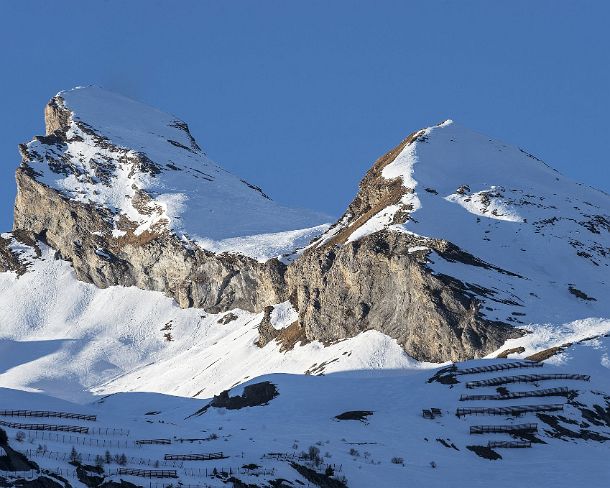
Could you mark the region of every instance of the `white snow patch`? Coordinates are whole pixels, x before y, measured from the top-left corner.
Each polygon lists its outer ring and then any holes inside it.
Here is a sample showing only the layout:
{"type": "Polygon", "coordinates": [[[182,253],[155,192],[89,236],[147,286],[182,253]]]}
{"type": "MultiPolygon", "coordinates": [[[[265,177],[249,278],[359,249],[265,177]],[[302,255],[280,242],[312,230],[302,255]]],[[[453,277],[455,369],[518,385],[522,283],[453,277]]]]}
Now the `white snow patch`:
{"type": "Polygon", "coordinates": [[[271,324],[275,329],[279,330],[287,327],[298,320],[298,312],[294,308],[290,302],[291,301],[288,301],[275,305],[271,314],[271,324]]]}

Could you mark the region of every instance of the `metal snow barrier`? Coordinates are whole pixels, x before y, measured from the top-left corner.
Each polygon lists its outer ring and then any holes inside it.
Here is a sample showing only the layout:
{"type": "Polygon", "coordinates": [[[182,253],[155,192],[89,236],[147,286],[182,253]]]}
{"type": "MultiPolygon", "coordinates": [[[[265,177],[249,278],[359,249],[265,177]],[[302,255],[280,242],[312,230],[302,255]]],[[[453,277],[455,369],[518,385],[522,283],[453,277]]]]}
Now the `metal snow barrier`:
{"type": "Polygon", "coordinates": [[[497,407],[482,407],[460,408],[456,409],[456,415],[460,417],[468,415],[502,415],[515,416],[531,412],[543,412],[563,410],[564,406],[563,404],[551,404],[549,405],[527,405],[521,406],[497,407]]]}
{"type": "Polygon", "coordinates": [[[442,415],[442,411],[438,408],[432,407],[434,408],[426,409],[422,409],[422,416],[427,419],[433,419],[437,417],[441,417],[442,415]]]}
{"type": "Polygon", "coordinates": [[[39,430],[52,431],[73,432],[86,434],[90,431],[88,427],[65,425],[34,424],[13,423],[13,422],[0,421],[0,425],[11,428],[23,430],[39,430]]]}
{"type": "Polygon", "coordinates": [[[488,448],[531,448],[531,442],[529,441],[488,441],[488,448]]]}
{"type": "Polygon", "coordinates": [[[519,368],[531,368],[542,367],[543,363],[538,362],[526,361],[518,361],[520,362],[502,363],[494,364],[490,365],[456,370],[455,375],[473,374],[505,370],[519,368]]]}
{"type": "Polygon", "coordinates": [[[117,470],[117,474],[128,475],[139,477],[156,478],[177,478],[177,470],[146,470],[127,468],[120,468],[117,470]]]}
{"type": "Polygon", "coordinates": [[[461,394],[460,401],[494,400],[504,400],[520,398],[535,397],[560,396],[567,396],[577,391],[564,387],[554,388],[537,390],[518,392],[510,392],[504,395],[499,394],[495,395],[469,395],[461,394]]]}
{"type": "Polygon", "coordinates": [[[492,449],[500,447],[504,448],[506,447],[511,448],[515,448],[532,447],[532,443],[529,441],[489,441],[486,446],[492,449]]]}
{"type": "Polygon", "coordinates": [[[34,417],[43,418],[62,418],[95,421],[97,419],[96,415],[81,414],[65,412],[47,411],[19,410],[0,410],[0,416],[34,417]]]}
{"type": "Polygon", "coordinates": [[[167,445],[172,443],[171,439],[143,439],[141,440],[136,440],[135,443],[137,445],[167,445]]]}
{"type": "Polygon", "coordinates": [[[483,380],[467,382],[465,386],[470,389],[471,388],[489,386],[497,386],[505,384],[514,383],[536,382],[546,380],[575,380],[590,381],[590,375],[574,374],[532,374],[530,375],[509,376],[503,377],[499,377],[483,380]]]}
{"type": "Polygon", "coordinates": [[[534,433],[538,431],[537,424],[535,423],[529,423],[525,424],[503,425],[486,425],[470,426],[470,434],[502,433],[534,433]]]}
{"type": "Polygon", "coordinates": [[[211,460],[223,459],[227,457],[222,452],[215,452],[213,453],[187,454],[166,454],[164,457],[165,460],[182,461],[211,460]]]}

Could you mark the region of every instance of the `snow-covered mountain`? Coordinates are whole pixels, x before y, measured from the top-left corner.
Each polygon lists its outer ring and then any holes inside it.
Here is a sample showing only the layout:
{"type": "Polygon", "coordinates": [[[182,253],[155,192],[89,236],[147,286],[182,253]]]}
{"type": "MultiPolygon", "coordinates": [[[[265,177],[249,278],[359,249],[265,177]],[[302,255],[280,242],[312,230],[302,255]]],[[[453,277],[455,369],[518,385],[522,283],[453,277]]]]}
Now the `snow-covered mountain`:
{"type": "Polygon", "coordinates": [[[58,93],[46,108],[47,137],[38,137],[22,148],[35,179],[71,200],[100,207],[111,212],[113,237],[119,238],[131,233],[135,237],[169,231],[212,252],[239,252],[263,261],[287,253],[307,243],[324,228],[324,217],[308,211],[286,208],[274,202],[259,188],[226,171],[208,158],[190,133],[187,124],[179,119],[144,104],[96,87],[84,87],[58,93]],[[65,139],[59,140],[52,135],[55,130],[65,133],[65,139]]]}
{"type": "MultiPolygon", "coordinates": [[[[384,160],[374,166],[367,178],[376,178],[382,187],[396,187],[389,200],[368,209],[358,208],[364,198],[360,194],[340,221],[321,238],[318,246],[328,242],[352,242],[384,229],[407,234],[417,243],[408,252],[428,254],[431,269],[436,273],[459,279],[484,303],[481,313],[492,320],[522,324],[572,320],[590,316],[607,316],[609,311],[605,298],[610,291],[610,195],[567,179],[531,154],[460,126],[448,120],[436,126],[416,132],[398,147],[395,159],[384,160]],[[447,241],[475,259],[461,259],[441,249],[445,245],[437,240],[447,241]]],[[[365,178],[364,193],[372,185],[365,178]]]]}
{"type": "MultiPolygon", "coordinates": [[[[474,486],[527,484],[563,486],[585,478],[588,486],[607,486],[610,474],[601,467],[610,435],[609,333],[610,196],[567,179],[530,154],[449,122],[415,132],[373,164],[344,215],[332,226],[314,212],[286,208],[270,200],[261,189],[224,170],[206,156],[182,120],[93,86],[59,93],[44,110],[47,133],[22,146],[13,232],[0,235],[0,385],[1,409],[79,411],[97,414],[100,428],[121,428],[129,467],[171,467],[164,454],[223,451],[227,457],[206,466],[233,469],[230,476],[207,474],[179,465],[179,482],[197,486],[346,486],[474,486]],[[458,407],[548,406],[562,410],[523,412],[508,409],[499,417],[454,416],[458,407]],[[470,435],[471,425],[537,423],[537,433],[470,435]],[[538,373],[582,375],[524,380],[518,384],[467,386],[469,381],[538,373]],[[498,439],[532,443],[530,450],[489,447],[498,439]],[[135,439],[169,438],[172,445],[141,447],[135,439]],[[484,358],[444,369],[448,361],[484,358]],[[441,410],[430,419],[421,415],[432,408],[441,410]],[[196,438],[193,444],[176,443],[176,438],[196,438]],[[460,398],[482,392],[486,398],[460,398]],[[575,469],[571,459],[587,460],[575,469]],[[333,463],[334,476],[323,473],[333,463]]],[[[9,433],[9,445],[0,444],[0,477],[18,484],[25,474],[6,474],[6,468],[33,461],[51,470],[45,483],[62,485],[57,469],[71,486],[91,485],[94,472],[68,464],[71,442],[94,464],[105,436],[75,436],[66,442],[34,430],[24,445],[15,438],[25,420],[0,412],[0,427],[9,433]],[[24,452],[30,461],[18,460],[13,450],[24,452]]],[[[141,480],[108,465],[95,487],[122,479],[141,486],[141,480]]],[[[47,424],[75,424],[74,420],[44,419],[47,424]]]]}

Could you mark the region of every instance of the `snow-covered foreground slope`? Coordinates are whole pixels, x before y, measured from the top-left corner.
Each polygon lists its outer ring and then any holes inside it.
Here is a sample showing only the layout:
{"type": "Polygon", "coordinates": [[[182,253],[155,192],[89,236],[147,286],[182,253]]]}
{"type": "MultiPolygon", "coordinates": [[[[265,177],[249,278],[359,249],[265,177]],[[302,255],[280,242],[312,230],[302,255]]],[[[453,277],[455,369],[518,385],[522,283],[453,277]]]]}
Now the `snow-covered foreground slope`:
{"type": "Polygon", "coordinates": [[[54,110],[58,119],[69,117],[65,143],[53,137],[36,137],[24,149],[31,157],[29,164],[36,180],[58,191],[68,199],[101,207],[111,211],[115,220],[114,238],[124,236],[125,218],[136,236],[149,232],[171,231],[213,252],[238,252],[262,261],[285,254],[304,246],[328,227],[324,225],[327,217],[309,211],[286,208],[274,202],[257,187],[228,172],[207,157],[192,137],[185,122],[144,104],[96,87],[83,87],[58,93],[47,110],[54,110]]]}
{"type": "MultiPolygon", "coordinates": [[[[106,451],[127,456],[125,465],[104,464],[105,477],[124,480],[147,486],[149,480],[117,473],[118,468],[175,470],[179,479],[156,480],[203,486],[224,486],[230,475],[253,486],[271,486],[271,480],[287,479],[285,486],[388,487],[414,486],[443,487],[585,486],[601,488],[610,484],[610,471],[607,464],[610,428],[610,379],[599,357],[607,354],[608,338],[604,338],[595,348],[585,351],[578,348],[563,365],[459,375],[457,384],[447,384],[429,380],[436,371],[393,371],[333,373],[325,376],[271,375],[252,380],[248,385],[267,381],[275,385],[277,396],[261,405],[232,409],[208,406],[209,399],[188,399],[149,393],[122,393],[105,397],[89,405],[75,405],[31,393],[0,389],[4,408],[84,413],[97,415],[96,422],[67,419],[44,419],[45,423],[86,426],[93,430],[87,435],[27,431],[24,443],[14,440],[19,428],[5,427],[12,447],[21,451],[44,468],[59,473],[75,486],[79,486],[73,466],[68,464],[70,450],[74,444],[85,463],[91,464],[106,451]],[[590,380],[554,380],[505,385],[510,393],[567,387],[571,396],[551,396],[505,400],[459,401],[462,394],[497,394],[495,387],[465,389],[465,382],[531,373],[542,374],[572,373],[590,375],[590,380]],[[457,408],[522,406],[560,405],[563,410],[539,414],[455,416],[457,408]],[[537,432],[515,436],[507,434],[470,434],[470,426],[534,424],[537,432]],[[323,474],[329,464],[334,470],[334,477],[347,484],[319,485],[297,471],[297,464],[323,474]],[[165,454],[222,453],[223,458],[207,461],[164,461],[165,454]],[[526,449],[486,448],[490,441],[531,442],[526,449]],[[165,445],[135,445],[136,439],[168,439],[165,445]],[[433,419],[424,418],[421,410],[440,409],[433,419]],[[363,420],[340,420],[335,417],[347,412],[363,420]],[[481,457],[467,447],[482,446],[481,457]],[[313,460],[303,453],[314,452],[313,460]]],[[[512,360],[476,361],[456,365],[460,368],[508,364],[512,360]]],[[[41,419],[0,416],[3,422],[33,422],[41,419]]],[[[229,395],[241,395],[244,388],[235,388],[229,395]]]]}

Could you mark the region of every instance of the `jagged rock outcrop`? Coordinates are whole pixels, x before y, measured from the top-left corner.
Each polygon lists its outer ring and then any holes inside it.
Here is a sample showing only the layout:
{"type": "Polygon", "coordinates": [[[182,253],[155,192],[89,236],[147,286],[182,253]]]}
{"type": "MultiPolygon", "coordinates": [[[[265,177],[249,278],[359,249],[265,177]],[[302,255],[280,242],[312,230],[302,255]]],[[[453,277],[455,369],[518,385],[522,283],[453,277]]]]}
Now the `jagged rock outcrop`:
{"type": "Polygon", "coordinates": [[[310,250],[289,269],[289,279],[296,293],[296,301],[301,323],[308,338],[329,342],[352,337],[365,330],[377,330],[397,340],[409,354],[415,358],[438,362],[466,357],[475,357],[498,348],[508,339],[522,335],[519,330],[501,323],[485,320],[480,313],[480,304],[473,294],[468,292],[464,284],[446,277],[433,275],[427,267],[425,253],[409,253],[409,248],[413,246],[413,239],[405,234],[381,231],[339,247],[328,245],[310,250]]]}
{"type": "Polygon", "coordinates": [[[27,270],[30,262],[22,256],[22,253],[17,246],[26,246],[32,249],[38,258],[41,253],[36,240],[36,236],[30,232],[21,230],[17,230],[11,234],[3,236],[0,235],[0,272],[5,272],[10,271],[14,272],[18,275],[24,274],[27,270]]]}
{"type": "MultiPolygon", "coordinates": [[[[506,340],[524,334],[516,326],[555,317],[568,321],[594,313],[608,287],[603,270],[610,262],[610,223],[608,195],[582,189],[527,153],[445,122],[412,134],[371,166],[343,217],[329,228],[312,216],[276,205],[260,188],[231,175],[207,158],[182,121],[146,106],[97,89],[80,89],[55,96],[45,110],[46,134],[20,147],[23,162],[18,170],[13,234],[41,240],[57,250],[57,256],[70,261],[78,278],[101,287],[121,285],[165,292],[183,307],[199,307],[215,314],[237,308],[265,313],[259,328],[259,347],[276,340],[283,348],[314,340],[330,343],[375,329],[397,340],[407,353],[420,360],[441,361],[479,357],[500,348],[506,340]],[[270,321],[273,305],[289,300],[298,312],[298,321],[280,331],[270,321]],[[565,273],[555,265],[556,261],[577,266],[565,273]],[[541,255],[540,246],[552,250],[541,255]]],[[[0,241],[0,270],[23,272],[27,269],[6,238],[0,241]]]]}
{"type": "Polygon", "coordinates": [[[181,307],[199,307],[213,313],[239,308],[256,312],[268,304],[282,302],[284,294],[284,275],[286,266],[276,259],[261,263],[249,257],[235,254],[215,254],[187,244],[168,231],[149,232],[144,235],[134,235],[133,230],[126,227],[125,234],[117,239],[112,236],[112,214],[106,209],[96,206],[72,201],[30,177],[26,167],[17,169],[17,194],[15,206],[14,229],[27,229],[58,251],[62,258],[71,261],[78,278],[104,288],[112,285],[131,286],[163,292],[175,298],[181,307]]]}

